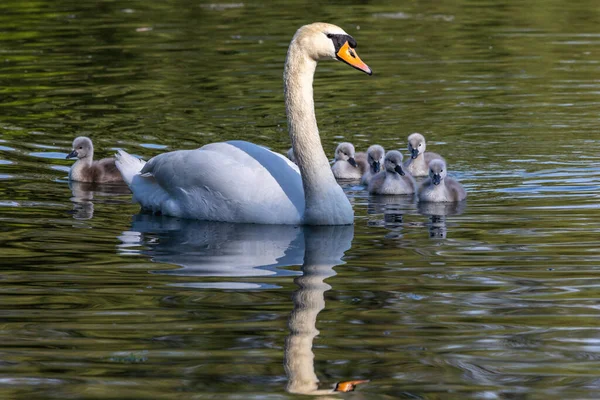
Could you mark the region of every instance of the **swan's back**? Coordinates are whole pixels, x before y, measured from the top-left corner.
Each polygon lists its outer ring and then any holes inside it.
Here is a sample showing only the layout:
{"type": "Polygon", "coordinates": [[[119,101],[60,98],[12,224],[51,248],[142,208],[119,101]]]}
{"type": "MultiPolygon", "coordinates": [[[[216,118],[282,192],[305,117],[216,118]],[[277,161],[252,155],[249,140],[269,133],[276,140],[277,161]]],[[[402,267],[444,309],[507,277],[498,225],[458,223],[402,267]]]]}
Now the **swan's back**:
{"type": "Polygon", "coordinates": [[[251,143],[240,141],[231,141],[206,145],[200,149],[175,151],[158,155],[147,162],[138,175],[134,176],[131,185],[137,200],[147,209],[169,215],[189,218],[244,223],[287,224],[301,223],[305,206],[302,182],[297,166],[283,156],[251,143]]]}

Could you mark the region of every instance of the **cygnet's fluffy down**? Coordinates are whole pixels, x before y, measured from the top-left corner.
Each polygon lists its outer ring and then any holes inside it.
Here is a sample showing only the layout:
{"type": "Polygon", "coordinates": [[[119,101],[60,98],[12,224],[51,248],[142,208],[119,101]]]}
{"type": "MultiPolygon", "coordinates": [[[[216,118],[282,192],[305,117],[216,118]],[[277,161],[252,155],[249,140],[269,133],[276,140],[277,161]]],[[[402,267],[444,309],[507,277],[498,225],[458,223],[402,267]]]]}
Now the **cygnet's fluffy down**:
{"type": "Polygon", "coordinates": [[[287,158],[294,163],[297,164],[296,158],[295,155],[293,148],[289,148],[287,152],[286,153],[287,158]]]}
{"type": "Polygon", "coordinates": [[[466,199],[467,195],[466,191],[460,183],[452,178],[447,177],[447,170],[445,162],[442,160],[432,160],[429,165],[429,178],[419,187],[418,196],[419,200],[425,202],[458,202],[466,199]]]}
{"type": "Polygon", "coordinates": [[[385,156],[384,166],[385,170],[373,176],[368,186],[369,193],[374,194],[386,194],[393,195],[414,194],[416,185],[415,182],[411,175],[404,172],[402,168],[402,154],[398,151],[393,150],[388,152],[385,156]]]}
{"type": "Polygon", "coordinates": [[[77,160],[71,168],[69,174],[69,180],[74,181],[96,183],[123,182],[122,176],[115,164],[115,158],[106,158],[96,161],[93,160],[94,148],[91,139],[82,136],[74,139],[72,146],[72,150],[66,157],[67,159],[72,158],[77,158],[77,160]]]}
{"type": "Polygon", "coordinates": [[[368,148],[366,155],[368,167],[363,174],[360,182],[364,185],[368,185],[368,184],[373,176],[381,171],[382,165],[384,164],[385,152],[384,148],[379,145],[373,145],[368,148]]]}
{"type": "Polygon", "coordinates": [[[362,176],[362,172],[355,159],[355,148],[351,143],[345,142],[338,145],[335,152],[335,161],[331,168],[334,176],[336,179],[359,180],[362,176]]]}
{"type": "Polygon", "coordinates": [[[426,152],[426,142],[424,136],[418,133],[414,133],[408,136],[408,150],[410,154],[410,159],[405,162],[404,167],[411,175],[417,177],[424,176],[428,176],[429,171],[428,164],[434,159],[440,159],[446,161],[439,154],[431,152],[426,152]]]}

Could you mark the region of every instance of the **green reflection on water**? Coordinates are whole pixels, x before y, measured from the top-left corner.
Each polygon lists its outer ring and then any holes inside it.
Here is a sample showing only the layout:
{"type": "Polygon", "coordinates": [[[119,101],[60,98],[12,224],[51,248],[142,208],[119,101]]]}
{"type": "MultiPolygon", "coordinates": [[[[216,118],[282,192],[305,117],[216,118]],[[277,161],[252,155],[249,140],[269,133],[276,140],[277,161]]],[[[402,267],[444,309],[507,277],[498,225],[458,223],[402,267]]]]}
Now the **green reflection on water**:
{"type": "Polygon", "coordinates": [[[305,261],[297,234],[210,227],[202,237],[202,226],[151,220],[155,224],[137,231],[136,207],[123,187],[70,188],[65,180],[70,162],[57,158],[80,133],[93,137],[100,158],[120,147],[147,158],[166,150],[193,148],[218,140],[245,139],[285,152],[289,146],[282,96],[282,66],[289,40],[299,25],[318,20],[339,24],[357,39],[361,56],[376,72],[369,78],[333,62],[320,64],[315,81],[315,99],[324,148],[330,155],[340,140],[352,140],[360,151],[375,142],[404,150],[407,135],[416,130],[426,134],[429,149],[441,153],[470,192],[466,210],[435,218],[411,203],[368,197],[360,187],[346,187],[357,214],[352,243],[341,264],[318,283],[326,306],[315,316],[314,371],[324,389],[343,379],[372,379],[356,390],[365,398],[590,398],[597,392],[597,310],[599,147],[597,136],[599,9],[594,1],[462,1],[447,3],[330,2],[325,4],[244,2],[221,5],[188,1],[4,1],[0,5],[0,152],[0,170],[1,311],[3,398],[75,398],[284,397],[289,378],[284,367],[286,337],[293,336],[287,321],[295,311],[314,313],[317,308],[300,309],[290,298],[308,288],[298,276],[305,261]],[[283,254],[281,265],[253,269],[257,257],[283,254]],[[251,276],[217,276],[214,271],[238,270],[243,262],[251,276]]]}

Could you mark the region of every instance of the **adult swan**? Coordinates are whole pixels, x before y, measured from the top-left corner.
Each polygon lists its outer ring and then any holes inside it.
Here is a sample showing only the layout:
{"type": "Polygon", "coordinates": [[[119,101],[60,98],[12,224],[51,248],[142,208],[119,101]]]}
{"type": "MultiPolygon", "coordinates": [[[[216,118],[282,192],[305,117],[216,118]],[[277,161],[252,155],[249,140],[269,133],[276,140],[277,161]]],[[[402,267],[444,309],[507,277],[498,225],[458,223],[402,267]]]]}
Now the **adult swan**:
{"type": "Polygon", "coordinates": [[[328,59],[340,60],[370,75],[373,71],[355,54],[356,41],[342,29],[334,25],[323,23],[314,23],[300,28],[293,37],[287,53],[284,74],[284,91],[289,133],[297,162],[297,166],[281,155],[254,144],[242,141],[236,141],[208,144],[199,149],[174,151],[158,155],[145,163],[120,150],[116,164],[133,193],[135,199],[144,209],[176,217],[239,223],[328,225],[352,224],[354,217],[351,205],[344,192],[336,182],[321,143],[315,116],[312,83],[318,61],[328,59]]]}

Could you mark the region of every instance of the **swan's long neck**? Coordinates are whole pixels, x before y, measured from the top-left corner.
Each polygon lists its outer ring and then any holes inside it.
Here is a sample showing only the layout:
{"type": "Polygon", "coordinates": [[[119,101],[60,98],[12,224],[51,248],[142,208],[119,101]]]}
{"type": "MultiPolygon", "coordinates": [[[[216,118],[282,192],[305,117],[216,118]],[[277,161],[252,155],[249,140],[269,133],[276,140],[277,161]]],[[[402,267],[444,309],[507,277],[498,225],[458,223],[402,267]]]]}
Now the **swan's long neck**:
{"type": "Polygon", "coordinates": [[[317,62],[306,55],[298,41],[294,39],[290,45],[287,56],[284,73],[284,91],[289,133],[296,160],[302,176],[306,207],[303,221],[308,224],[323,224],[327,225],[348,224],[353,223],[353,212],[348,200],[336,181],[322,146],[315,115],[312,85],[317,62]]]}

